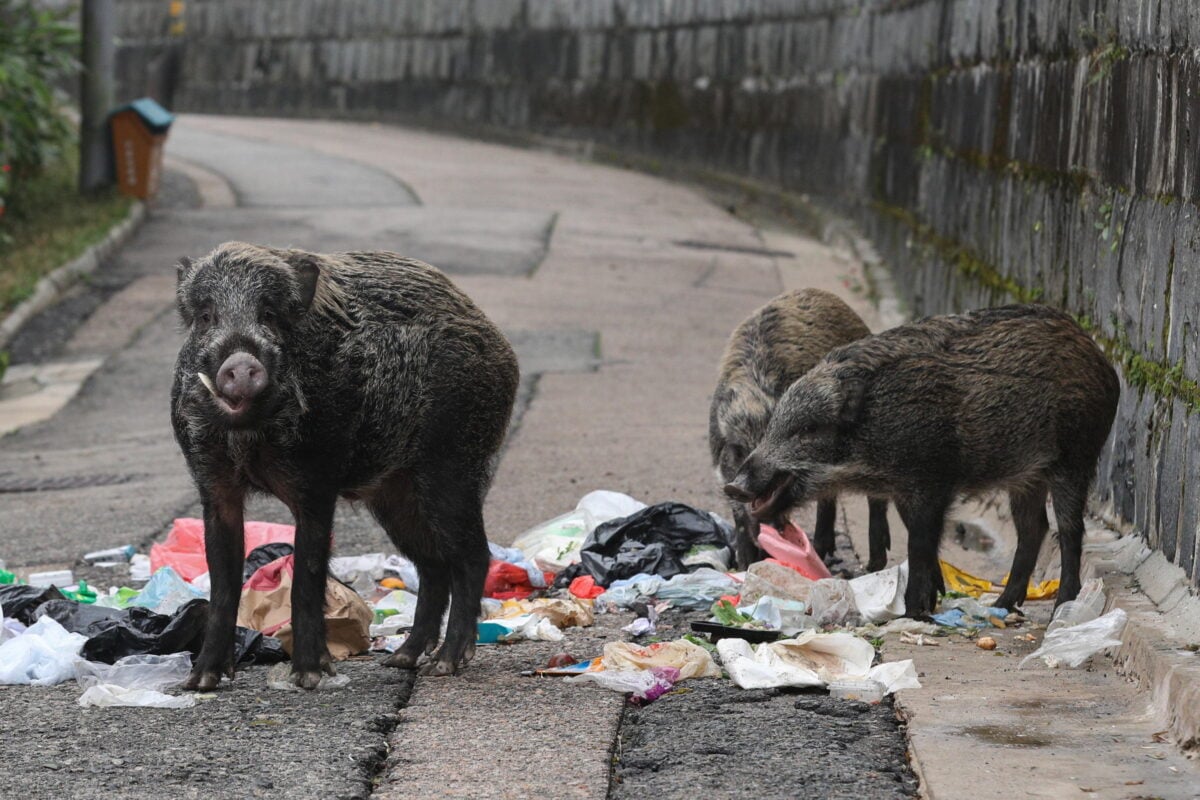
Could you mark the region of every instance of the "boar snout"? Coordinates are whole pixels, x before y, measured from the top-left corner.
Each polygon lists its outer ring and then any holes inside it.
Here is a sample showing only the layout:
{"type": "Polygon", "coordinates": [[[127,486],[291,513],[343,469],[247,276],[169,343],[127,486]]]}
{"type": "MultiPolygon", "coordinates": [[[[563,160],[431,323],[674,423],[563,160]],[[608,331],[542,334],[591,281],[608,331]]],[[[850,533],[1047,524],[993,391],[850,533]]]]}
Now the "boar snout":
{"type": "Polygon", "coordinates": [[[266,369],[260,361],[252,355],[243,351],[239,351],[229,356],[220,366],[214,386],[201,373],[200,378],[210,391],[215,402],[229,415],[235,417],[241,416],[248,408],[255,397],[261,394],[268,384],[269,377],[266,369]]]}
{"type": "Polygon", "coordinates": [[[753,500],[755,496],[746,486],[746,475],[742,473],[734,477],[734,480],[726,484],[723,488],[724,493],[731,499],[737,502],[747,503],[753,500]]]}

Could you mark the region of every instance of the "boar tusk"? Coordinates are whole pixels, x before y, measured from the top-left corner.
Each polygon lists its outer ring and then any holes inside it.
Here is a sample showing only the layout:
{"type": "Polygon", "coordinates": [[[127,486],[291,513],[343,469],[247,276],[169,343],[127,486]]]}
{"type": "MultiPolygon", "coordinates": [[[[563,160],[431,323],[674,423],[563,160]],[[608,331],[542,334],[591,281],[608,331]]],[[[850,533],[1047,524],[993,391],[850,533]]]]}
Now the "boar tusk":
{"type": "Polygon", "coordinates": [[[204,372],[197,372],[196,374],[199,380],[212,395],[215,398],[218,394],[212,381],[204,372]]]}

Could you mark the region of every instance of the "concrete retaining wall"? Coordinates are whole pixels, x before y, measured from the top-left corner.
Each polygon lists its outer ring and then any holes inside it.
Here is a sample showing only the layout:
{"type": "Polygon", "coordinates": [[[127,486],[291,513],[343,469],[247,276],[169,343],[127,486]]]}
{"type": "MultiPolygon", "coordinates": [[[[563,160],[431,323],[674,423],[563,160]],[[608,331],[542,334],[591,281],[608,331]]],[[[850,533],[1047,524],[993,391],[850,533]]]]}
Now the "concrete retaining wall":
{"type": "MultiPolygon", "coordinates": [[[[187,0],[180,109],[261,114],[333,115],[477,125],[591,140],[656,159],[718,170],[813,196],[857,220],[886,259],[915,313],[935,313],[1019,299],[1041,299],[1076,312],[1120,364],[1128,386],[1097,484],[1101,499],[1199,582],[1197,527],[1200,504],[1200,214],[1200,4],[1185,0],[267,0],[187,0]]],[[[158,0],[120,0],[121,74],[127,93],[137,94],[166,45],[165,3],[158,0]]]]}

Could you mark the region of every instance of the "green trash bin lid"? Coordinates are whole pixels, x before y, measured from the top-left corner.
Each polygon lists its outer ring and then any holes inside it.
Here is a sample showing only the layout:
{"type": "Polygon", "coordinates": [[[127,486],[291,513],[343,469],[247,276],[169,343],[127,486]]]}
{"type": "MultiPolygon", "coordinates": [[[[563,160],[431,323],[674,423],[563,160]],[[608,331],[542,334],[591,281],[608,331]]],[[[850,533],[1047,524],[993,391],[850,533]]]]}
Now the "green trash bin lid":
{"type": "Polygon", "coordinates": [[[174,120],[174,115],[151,98],[140,98],[114,110],[113,114],[131,110],[135,112],[150,131],[157,134],[166,133],[174,120]]]}

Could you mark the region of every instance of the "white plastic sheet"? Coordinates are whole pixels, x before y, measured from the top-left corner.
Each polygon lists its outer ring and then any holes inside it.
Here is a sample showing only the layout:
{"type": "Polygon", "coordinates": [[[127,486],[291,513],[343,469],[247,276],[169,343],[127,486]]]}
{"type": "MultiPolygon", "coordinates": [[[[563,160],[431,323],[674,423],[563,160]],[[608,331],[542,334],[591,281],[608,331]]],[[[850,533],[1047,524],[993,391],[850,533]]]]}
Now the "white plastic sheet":
{"type": "Polygon", "coordinates": [[[74,676],[81,687],[85,689],[99,685],[106,685],[113,688],[160,691],[178,686],[188,677],[192,667],[191,653],[184,652],[167,655],[134,655],[121,658],[111,665],[81,660],[74,663],[74,676]]]}
{"type": "Polygon", "coordinates": [[[806,632],[792,639],[762,644],[755,649],[743,639],[722,639],[716,645],[726,670],[735,684],[742,688],[759,688],[823,686],[834,680],[870,678],[883,684],[886,692],[907,688],[919,688],[919,683],[911,660],[892,662],[871,667],[875,649],[867,642],[851,634],[806,632]]]}
{"type": "MultiPolygon", "coordinates": [[[[294,683],[291,678],[292,665],[286,661],[272,666],[267,675],[267,684],[269,688],[278,690],[295,692],[306,691],[294,683]]],[[[341,689],[350,683],[349,675],[338,674],[332,676],[323,674],[316,690],[341,689]]]]}
{"type": "Polygon", "coordinates": [[[590,515],[592,522],[592,529],[599,525],[612,520],[629,516],[645,508],[646,504],[620,492],[597,490],[584,495],[577,504],[576,509],[585,511],[590,515]]]}
{"type": "Polygon", "coordinates": [[[80,650],[87,638],[80,634],[68,632],[54,619],[44,616],[23,633],[0,644],[0,684],[52,685],[74,678],[74,664],[80,650]]]}
{"type": "Polygon", "coordinates": [[[329,564],[330,572],[339,580],[349,585],[361,595],[369,596],[375,592],[377,582],[389,573],[396,575],[404,583],[407,590],[414,592],[419,588],[419,578],[415,565],[407,559],[397,554],[371,553],[353,556],[342,556],[331,558],[329,564]]]}
{"type": "Polygon", "coordinates": [[[193,707],[196,703],[195,695],[189,694],[175,696],[148,689],[133,689],[107,684],[98,684],[87,688],[77,701],[79,705],[85,707],[144,707],[177,709],[193,707]]]}
{"type": "Polygon", "coordinates": [[[849,583],[858,612],[866,623],[882,623],[903,616],[905,609],[904,599],[908,577],[908,561],[899,565],[852,579],[849,583]]]}
{"type": "Polygon", "coordinates": [[[394,590],[379,600],[374,606],[374,610],[394,610],[398,613],[388,616],[379,623],[374,623],[369,626],[369,633],[371,637],[382,636],[389,636],[412,627],[414,620],[417,601],[417,595],[405,590],[394,590]]]}
{"type": "Polygon", "coordinates": [[[1052,669],[1062,667],[1077,668],[1099,651],[1121,645],[1120,636],[1127,621],[1126,611],[1115,609],[1108,613],[1086,622],[1047,631],[1040,647],[1021,661],[1019,667],[1023,668],[1028,663],[1039,658],[1052,669]]]}
{"type": "Polygon", "coordinates": [[[838,577],[818,580],[812,588],[808,601],[811,609],[811,615],[818,626],[828,625],[850,627],[858,625],[861,619],[854,592],[849,581],[838,577]]]}
{"type": "Polygon", "coordinates": [[[661,584],[655,594],[658,600],[670,602],[673,607],[688,609],[706,609],[723,595],[736,594],[738,590],[738,583],[722,572],[708,568],[701,568],[691,572],[678,574],[661,584]]]}

